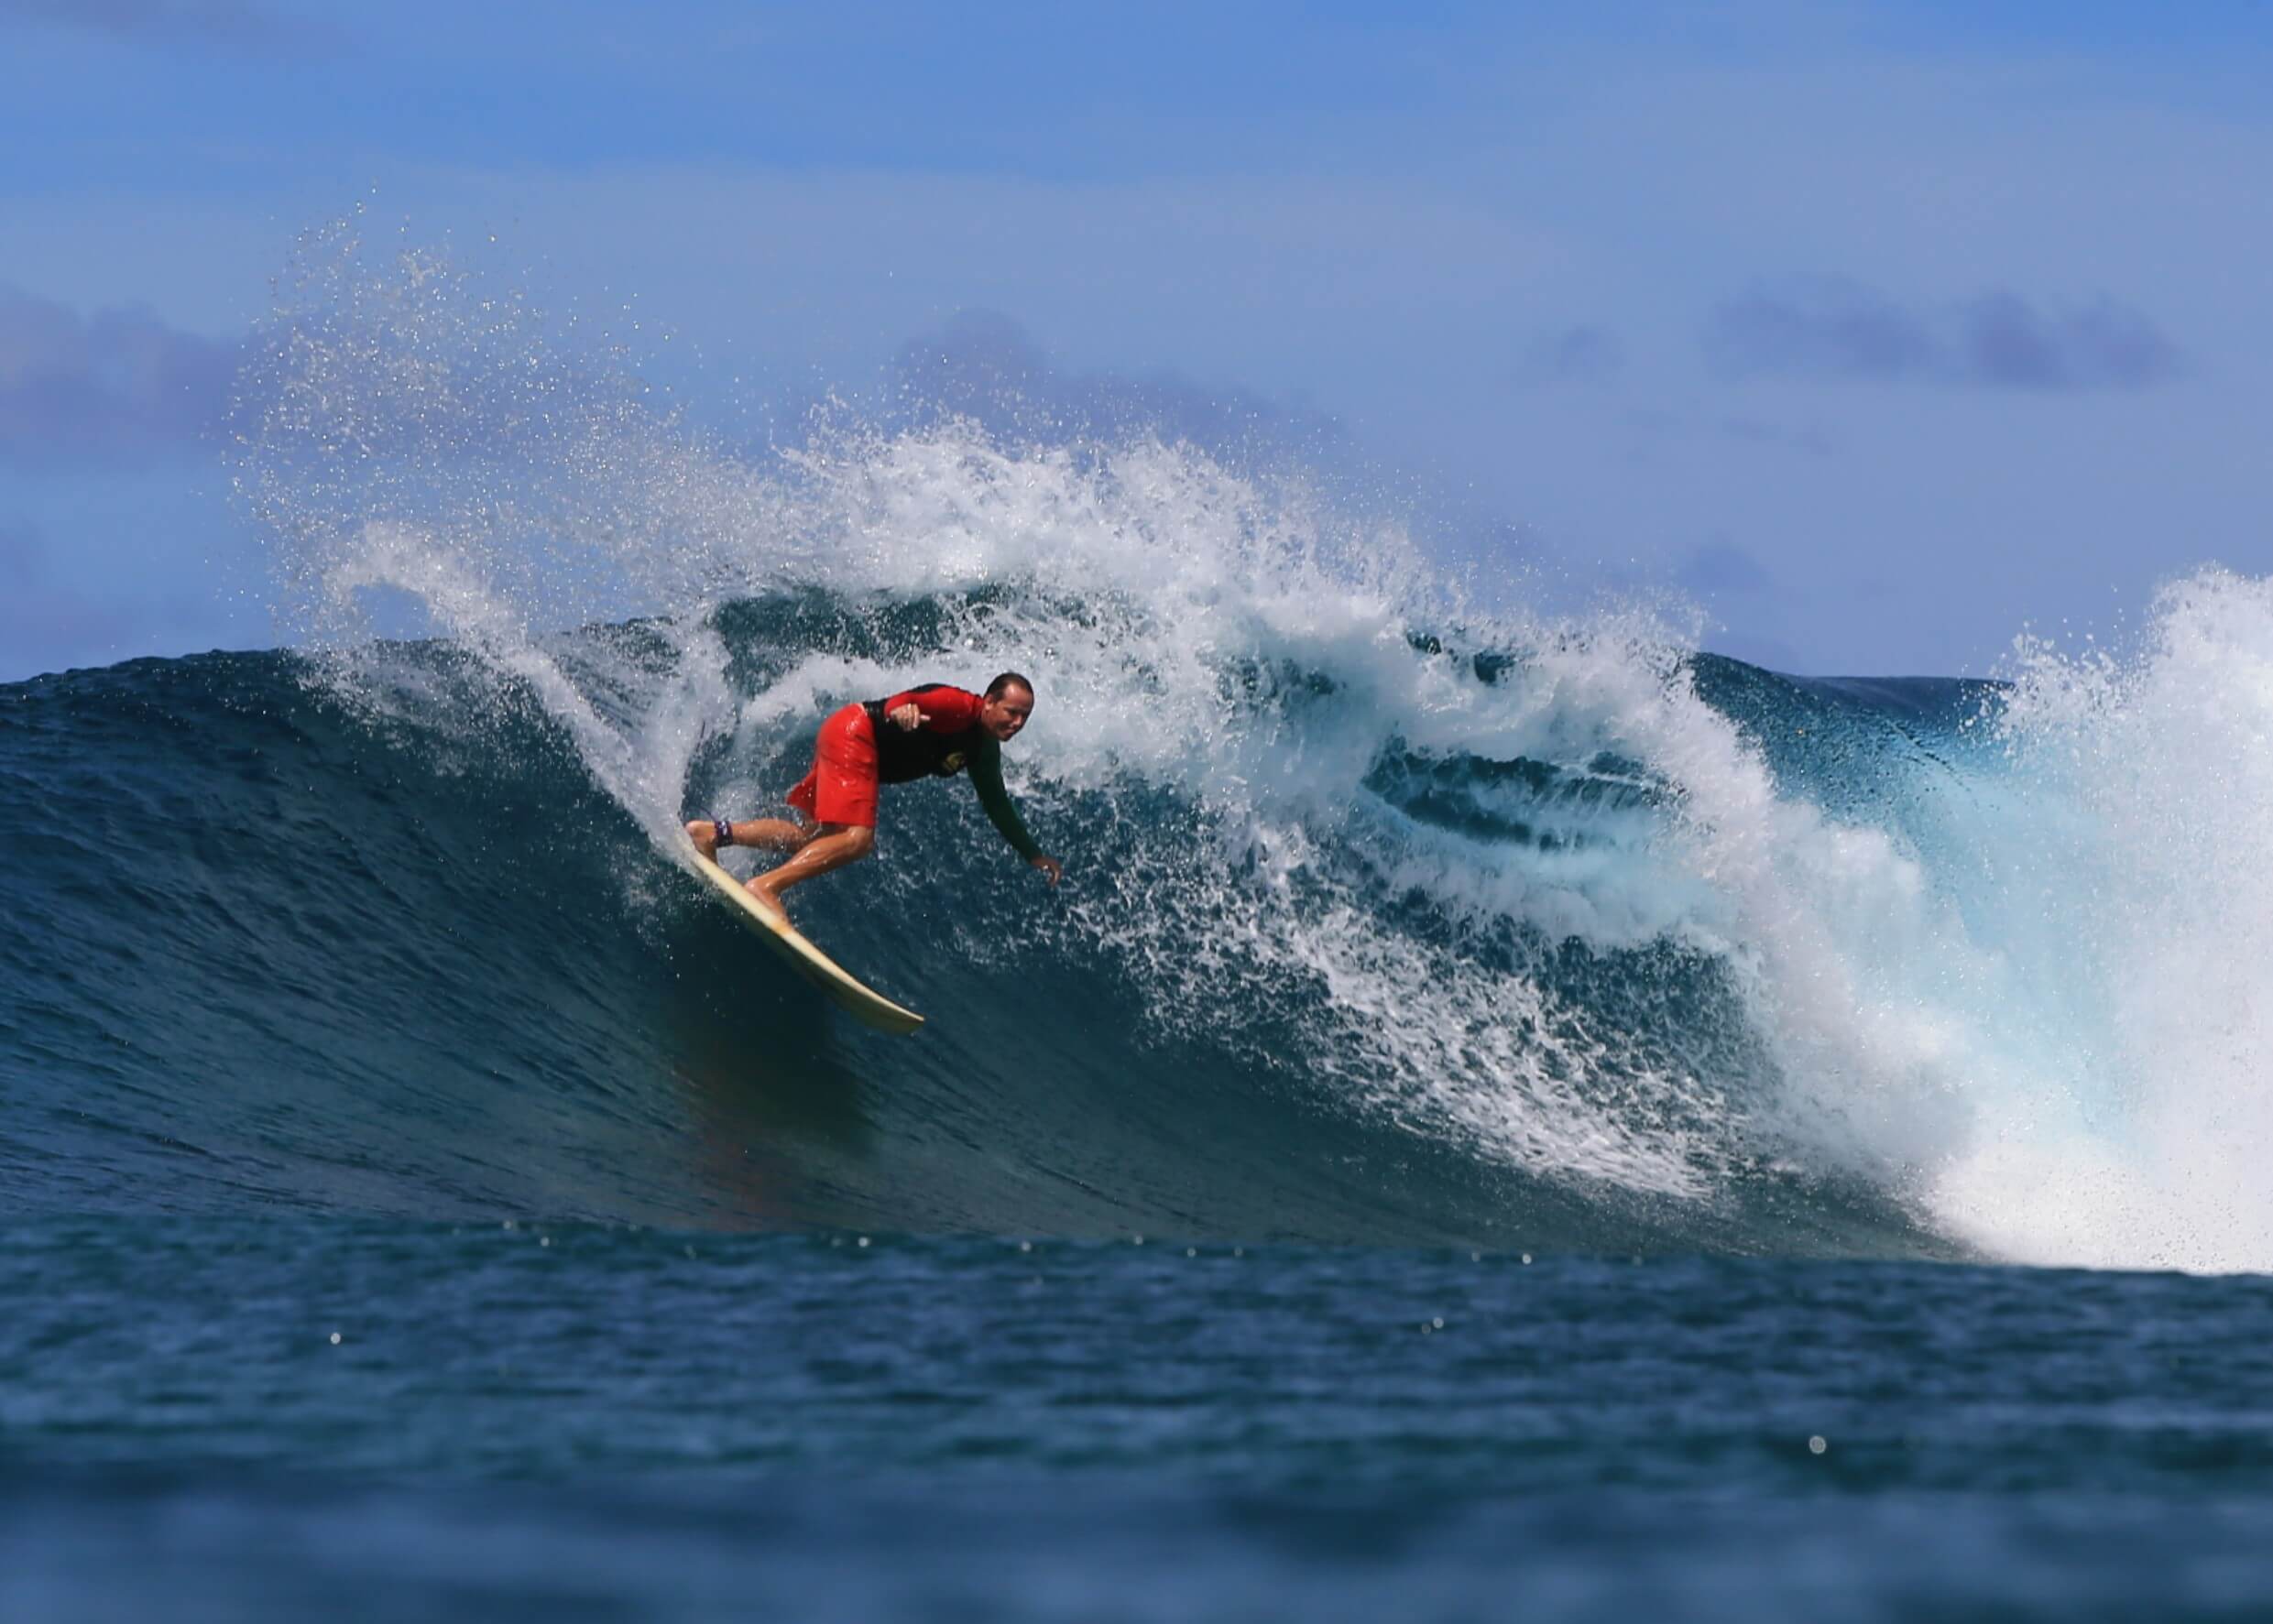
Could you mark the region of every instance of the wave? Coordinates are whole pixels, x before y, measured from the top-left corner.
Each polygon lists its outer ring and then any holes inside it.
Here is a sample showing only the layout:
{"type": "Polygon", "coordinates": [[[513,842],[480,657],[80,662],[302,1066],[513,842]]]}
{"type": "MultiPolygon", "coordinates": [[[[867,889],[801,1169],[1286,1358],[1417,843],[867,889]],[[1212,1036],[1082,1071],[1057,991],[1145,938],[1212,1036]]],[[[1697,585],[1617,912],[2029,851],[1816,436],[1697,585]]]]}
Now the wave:
{"type": "MultiPolygon", "coordinates": [[[[605,790],[535,684],[492,685],[479,662],[443,644],[386,649],[397,683],[344,699],[318,667],[287,655],[213,656],[49,678],[9,690],[0,737],[12,875],[0,944],[12,1088],[7,1181],[17,1203],[189,1211],[270,1204],[438,1218],[535,1211],[634,1223],[828,1222],[903,1227],[1582,1247],[1931,1247],[1893,1203],[1797,1170],[1743,1170],[1702,1051],[1744,1045],[1708,960],[1658,943],[1597,955],[1422,899],[1407,874],[1447,784],[1535,833],[1507,845],[1528,861],[1601,863],[1647,801],[1623,777],[1434,768],[1416,790],[1408,749],[1385,754],[1339,854],[1314,826],[1299,872],[1280,830],[1118,768],[1083,785],[1034,760],[1019,790],[1076,871],[1063,897],[1033,885],[953,787],[895,791],[882,860],[800,895],[807,928],[935,1019],[919,1040],[890,1043],[837,1025],[680,871],[650,824],[605,790]]],[[[753,696],[727,726],[695,728],[683,806],[759,797],[794,777],[816,707],[781,717],[753,696]]],[[[756,666],[812,647],[813,599],[734,605],[721,644],[756,666]]],[[[561,639],[556,670],[617,673],[655,658],[654,627],[622,627],[561,639]]],[[[834,614],[840,660],[904,636],[911,616],[834,614]]],[[[1279,713],[1277,686],[1250,691],[1254,715],[1279,713]]],[[[974,607],[930,602],[915,620],[974,607]]]]}
{"type": "Polygon", "coordinates": [[[722,447],[452,274],[366,266],[334,241],[289,277],[243,434],[247,508],[273,540],[292,653],[140,662],[0,690],[0,816],[15,862],[0,902],[0,1042],[10,1106],[0,1149],[18,1204],[198,1209],[267,1203],[440,1218],[532,1211],[603,1219],[1583,1248],[1933,1255],[2228,1269],[2273,1265],[2273,1206],[2246,1164],[2270,1123],[2255,1072],[2273,1009],[2250,981],[2267,906],[2249,863],[2273,800],[2258,747],[2272,703],[2273,587],[2209,571],[2172,588],[2131,657],[2075,660],[2027,646],[2010,682],[1798,681],[1701,654],[1646,615],[1557,618],[1476,599],[1397,528],[1304,477],[1154,440],[1040,444],[949,421],[824,423],[786,452],[722,447]],[[682,819],[778,806],[827,709],[931,678],[975,686],[1005,667],[1034,677],[1038,713],[1011,752],[1011,787],[1068,879],[1055,894],[1008,856],[959,785],[889,791],[878,859],[796,893],[808,932],[932,1024],[910,1041],[839,1026],[683,873],[682,819]]]}
{"type": "MultiPolygon", "coordinates": [[[[16,1203],[196,1211],[267,1203],[440,1218],[534,1211],[613,1220],[1586,1248],[1949,1254],[2255,1267],[2241,1114],[2251,1107],[2246,972],[2209,973],[2203,943],[2257,929],[2239,854],[2172,842],[2240,834],[2233,777],[2178,779],[2144,766],[2150,736],[2169,749],[2178,679],[2043,665],[2018,685],[1798,682],[1728,661],[1577,639],[1481,659],[1404,630],[1362,640],[1359,667],[1246,649],[1214,671],[1209,725],[1173,734],[1163,690],[1119,739],[1111,692],[1083,692],[1024,649],[1046,705],[1014,753],[1012,785],[1073,877],[1053,896],[1005,854],[958,785],[893,790],[880,860],[800,893],[806,928],[934,1022],[905,1043],[839,1027],[680,871],[669,834],[683,813],[776,800],[830,703],[974,660],[957,643],[1003,617],[1004,591],[907,600],[800,594],[729,603],[701,627],[622,624],[531,643],[551,681],[523,680],[449,642],[360,647],[353,675],[290,654],[146,661],[16,685],[0,706],[0,808],[12,864],[0,957],[12,1128],[0,1142],[16,1203]],[[597,770],[579,732],[623,728],[597,770]]],[[[2206,579],[2168,608],[2178,624],[2258,599],[2252,584],[2206,579]]]]}

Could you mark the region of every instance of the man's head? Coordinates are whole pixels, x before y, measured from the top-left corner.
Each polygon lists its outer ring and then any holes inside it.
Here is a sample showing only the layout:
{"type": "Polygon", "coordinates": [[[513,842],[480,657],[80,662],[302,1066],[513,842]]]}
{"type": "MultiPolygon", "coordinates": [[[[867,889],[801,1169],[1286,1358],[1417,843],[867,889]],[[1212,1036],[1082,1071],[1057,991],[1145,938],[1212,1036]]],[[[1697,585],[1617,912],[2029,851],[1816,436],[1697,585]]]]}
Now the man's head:
{"type": "Polygon", "coordinates": [[[1024,726],[1035,704],[1033,686],[1027,678],[1013,671],[998,675],[985,691],[978,725],[999,742],[1007,742],[1024,726]]]}

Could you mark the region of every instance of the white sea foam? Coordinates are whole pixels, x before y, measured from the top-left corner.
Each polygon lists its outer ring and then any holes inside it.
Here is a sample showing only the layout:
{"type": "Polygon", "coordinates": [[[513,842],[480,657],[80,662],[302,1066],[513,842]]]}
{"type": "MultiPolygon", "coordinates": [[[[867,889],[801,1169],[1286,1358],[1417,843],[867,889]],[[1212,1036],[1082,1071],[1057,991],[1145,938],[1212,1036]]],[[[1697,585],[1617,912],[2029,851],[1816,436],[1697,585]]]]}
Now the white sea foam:
{"type": "Polygon", "coordinates": [[[2003,1254],[2048,1262],[2219,1270],[2273,1269],[2273,1186],[2264,1178],[2264,1150],[2273,1139],[2273,999],[2265,970],[2273,951],[2273,583],[2206,569],[2163,590],[2135,654],[2068,656],[2042,644],[2025,645],[2003,729],[2013,779],[1999,808],[1994,925],[2027,958],[2029,1019],[2008,1040],[2029,1050],[1976,1104],[1976,1133],[1938,1182],[1935,1205],[1950,1224],[2003,1254]]]}

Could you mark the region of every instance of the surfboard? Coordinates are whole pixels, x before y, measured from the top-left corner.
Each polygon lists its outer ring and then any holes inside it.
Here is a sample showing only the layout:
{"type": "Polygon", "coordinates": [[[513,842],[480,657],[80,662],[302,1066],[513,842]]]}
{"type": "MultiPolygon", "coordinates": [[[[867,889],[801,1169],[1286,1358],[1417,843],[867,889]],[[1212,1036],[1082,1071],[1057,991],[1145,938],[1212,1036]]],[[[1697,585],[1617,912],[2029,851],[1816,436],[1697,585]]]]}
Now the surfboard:
{"type": "Polygon", "coordinates": [[[841,1008],[871,1028],[894,1034],[910,1034],[923,1024],[924,1018],[876,993],[842,968],[791,925],[766,911],[744,887],[715,862],[698,856],[694,867],[703,879],[730,901],[752,930],[841,1008]]]}

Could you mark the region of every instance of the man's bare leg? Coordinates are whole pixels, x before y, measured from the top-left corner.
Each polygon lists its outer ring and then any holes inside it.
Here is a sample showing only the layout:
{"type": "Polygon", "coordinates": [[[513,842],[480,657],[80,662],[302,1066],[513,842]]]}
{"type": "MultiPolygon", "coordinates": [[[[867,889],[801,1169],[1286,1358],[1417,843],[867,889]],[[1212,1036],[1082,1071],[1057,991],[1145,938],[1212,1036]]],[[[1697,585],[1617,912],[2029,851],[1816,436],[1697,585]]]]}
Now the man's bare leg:
{"type": "MultiPolygon", "coordinates": [[[[747,888],[762,904],[787,916],[780,893],[789,888],[869,856],[874,846],[874,832],[871,827],[822,823],[812,829],[793,856],[777,866],[747,881],[747,888]]],[[[741,823],[735,825],[736,843],[743,845],[741,823]]]]}
{"type": "MultiPolygon", "coordinates": [[[[794,850],[818,833],[819,825],[793,823],[781,819],[769,818],[729,821],[731,845],[777,850],[794,850]]],[[[716,861],[718,844],[716,821],[705,819],[687,823],[684,829],[702,857],[716,861]]]]}

